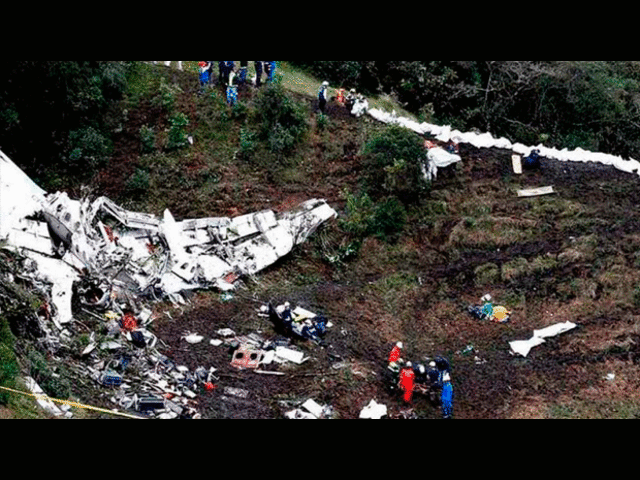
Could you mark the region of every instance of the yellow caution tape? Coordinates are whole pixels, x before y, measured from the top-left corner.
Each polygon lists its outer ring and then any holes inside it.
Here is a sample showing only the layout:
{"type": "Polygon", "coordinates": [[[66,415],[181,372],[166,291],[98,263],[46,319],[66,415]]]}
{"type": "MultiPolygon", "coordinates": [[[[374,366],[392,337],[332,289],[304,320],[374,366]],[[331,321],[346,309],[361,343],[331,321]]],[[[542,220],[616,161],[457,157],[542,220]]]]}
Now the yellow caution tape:
{"type": "Polygon", "coordinates": [[[79,403],[66,400],[62,400],[53,398],[43,394],[36,394],[24,392],[5,387],[0,386],[0,389],[6,390],[11,392],[34,397],[37,399],[47,400],[64,404],[74,407],[87,409],[120,416],[136,419],[144,419],[144,417],[137,416],[96,407],[85,405],[79,403]]]}

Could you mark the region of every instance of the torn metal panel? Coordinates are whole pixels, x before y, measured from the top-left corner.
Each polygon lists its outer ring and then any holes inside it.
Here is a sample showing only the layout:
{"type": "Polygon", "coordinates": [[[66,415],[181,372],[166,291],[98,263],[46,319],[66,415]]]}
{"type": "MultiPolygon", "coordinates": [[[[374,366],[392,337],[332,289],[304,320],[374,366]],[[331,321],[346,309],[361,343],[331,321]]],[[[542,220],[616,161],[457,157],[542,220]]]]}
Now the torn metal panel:
{"type": "Polygon", "coordinates": [[[50,256],[55,255],[53,243],[47,227],[47,223],[21,218],[17,224],[13,226],[8,237],[8,243],[18,247],[24,248],[50,256]]]}
{"type": "Polygon", "coordinates": [[[237,348],[232,357],[231,366],[241,369],[254,369],[258,367],[264,355],[264,352],[248,344],[242,344],[237,348]]]}

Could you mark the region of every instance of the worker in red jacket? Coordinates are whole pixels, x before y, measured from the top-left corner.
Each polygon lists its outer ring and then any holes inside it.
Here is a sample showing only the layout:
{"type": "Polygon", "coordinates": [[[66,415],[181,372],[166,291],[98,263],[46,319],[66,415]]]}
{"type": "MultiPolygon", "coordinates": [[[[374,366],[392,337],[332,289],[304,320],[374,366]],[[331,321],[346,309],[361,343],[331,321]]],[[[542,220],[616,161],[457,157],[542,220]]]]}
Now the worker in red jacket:
{"type": "Polygon", "coordinates": [[[400,372],[400,377],[399,386],[404,392],[404,396],[403,398],[405,402],[409,403],[411,402],[412,394],[414,388],[414,384],[415,374],[411,362],[407,362],[405,368],[404,366],[400,372]]]}
{"type": "Polygon", "coordinates": [[[398,363],[402,361],[402,357],[401,359],[403,345],[402,342],[397,342],[391,351],[389,355],[389,369],[397,372],[399,369],[398,363]]]}

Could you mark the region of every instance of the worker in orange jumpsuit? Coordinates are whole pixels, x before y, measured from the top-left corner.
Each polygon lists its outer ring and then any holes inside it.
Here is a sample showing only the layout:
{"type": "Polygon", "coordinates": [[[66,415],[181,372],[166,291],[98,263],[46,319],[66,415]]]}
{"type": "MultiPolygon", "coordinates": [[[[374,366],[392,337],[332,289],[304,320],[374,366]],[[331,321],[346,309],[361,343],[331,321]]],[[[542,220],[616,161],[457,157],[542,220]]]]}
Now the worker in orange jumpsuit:
{"type": "Polygon", "coordinates": [[[404,392],[404,396],[403,398],[405,402],[410,403],[414,387],[414,383],[415,375],[411,362],[407,362],[405,368],[404,366],[400,372],[400,377],[399,386],[404,392]]]}

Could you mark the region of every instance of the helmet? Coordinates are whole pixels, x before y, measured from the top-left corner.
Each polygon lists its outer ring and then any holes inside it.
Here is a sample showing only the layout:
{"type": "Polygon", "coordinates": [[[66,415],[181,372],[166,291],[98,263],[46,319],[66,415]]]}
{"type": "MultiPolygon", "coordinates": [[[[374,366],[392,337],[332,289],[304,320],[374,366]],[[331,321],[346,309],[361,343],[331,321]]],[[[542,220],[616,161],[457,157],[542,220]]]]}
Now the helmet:
{"type": "Polygon", "coordinates": [[[403,347],[403,343],[399,341],[399,342],[396,343],[396,345],[397,347],[402,349],[403,347]]]}
{"type": "Polygon", "coordinates": [[[434,367],[436,367],[436,363],[433,361],[432,360],[429,364],[429,366],[433,368],[434,367]]]}
{"type": "Polygon", "coordinates": [[[324,81],[322,84],[323,86],[327,86],[329,85],[328,81],[324,81]]]}
{"type": "Polygon", "coordinates": [[[424,365],[419,365],[419,369],[420,373],[424,374],[425,373],[425,369],[424,365]]]}
{"type": "Polygon", "coordinates": [[[290,303],[288,301],[284,303],[285,308],[286,308],[290,307],[290,303]]]}
{"type": "Polygon", "coordinates": [[[406,364],[407,367],[411,367],[412,365],[413,364],[409,361],[407,361],[406,364]]]}
{"type": "Polygon", "coordinates": [[[450,381],[450,375],[448,373],[444,373],[442,378],[443,382],[447,382],[450,381]]]}

